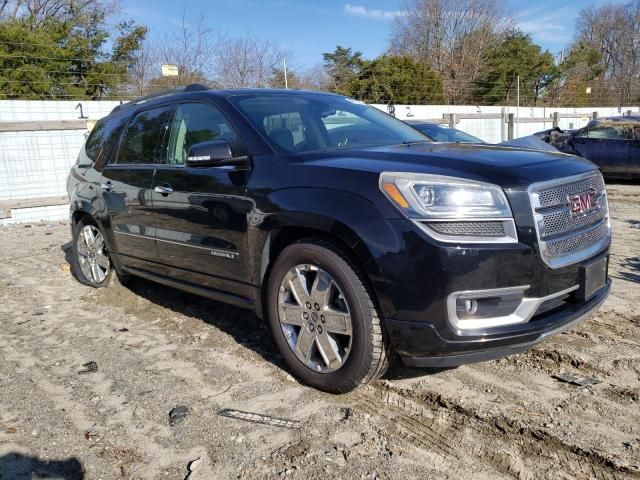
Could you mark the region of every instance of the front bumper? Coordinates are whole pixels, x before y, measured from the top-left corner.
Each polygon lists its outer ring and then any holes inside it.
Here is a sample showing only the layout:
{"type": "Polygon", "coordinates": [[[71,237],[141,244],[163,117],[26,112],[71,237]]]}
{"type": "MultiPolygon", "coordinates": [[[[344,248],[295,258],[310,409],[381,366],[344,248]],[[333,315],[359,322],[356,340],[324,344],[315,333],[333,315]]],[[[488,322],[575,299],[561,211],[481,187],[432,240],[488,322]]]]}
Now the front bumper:
{"type": "Polygon", "coordinates": [[[588,301],[581,303],[568,303],[560,309],[524,324],[512,326],[495,332],[472,336],[467,335],[456,338],[444,338],[433,324],[424,322],[411,322],[392,320],[386,320],[387,332],[393,345],[406,365],[420,367],[450,367],[490,360],[525,351],[549,337],[571,328],[585,319],[604,302],[610,291],[611,281],[607,279],[607,284],[588,301]]]}

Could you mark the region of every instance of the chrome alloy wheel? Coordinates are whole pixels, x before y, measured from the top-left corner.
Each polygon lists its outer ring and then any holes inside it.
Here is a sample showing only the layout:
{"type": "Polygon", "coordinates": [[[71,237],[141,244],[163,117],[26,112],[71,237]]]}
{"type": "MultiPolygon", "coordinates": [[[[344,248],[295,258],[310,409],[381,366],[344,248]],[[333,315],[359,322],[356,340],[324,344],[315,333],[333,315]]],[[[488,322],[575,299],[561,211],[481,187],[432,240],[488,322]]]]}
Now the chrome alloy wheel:
{"type": "Polygon", "coordinates": [[[316,266],[309,264],[295,266],[287,272],[280,285],[278,303],[278,312],[280,325],[290,348],[299,360],[310,369],[322,373],[334,372],[342,367],[348,358],[352,345],[353,328],[349,309],[342,291],[336,280],[327,272],[316,266]]]}
{"type": "Polygon", "coordinates": [[[102,283],[108,277],[110,266],[110,262],[106,250],[106,246],[102,235],[95,225],[85,225],[79,233],[77,241],[77,247],[78,259],[81,270],[86,279],[98,284],[102,283]]]}

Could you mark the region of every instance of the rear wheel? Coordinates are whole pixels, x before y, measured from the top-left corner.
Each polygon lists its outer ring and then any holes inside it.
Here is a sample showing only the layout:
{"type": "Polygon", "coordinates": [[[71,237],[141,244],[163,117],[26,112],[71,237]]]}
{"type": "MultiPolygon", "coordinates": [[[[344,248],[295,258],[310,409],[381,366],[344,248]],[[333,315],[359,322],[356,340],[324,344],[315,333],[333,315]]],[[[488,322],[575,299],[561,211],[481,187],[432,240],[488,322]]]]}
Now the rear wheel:
{"type": "Polygon", "coordinates": [[[74,230],[72,264],[77,278],[81,283],[97,288],[106,286],[108,284],[113,272],[112,266],[109,257],[104,238],[97,226],[90,218],[84,216],[76,225],[74,230]]]}
{"type": "Polygon", "coordinates": [[[267,297],[270,324],[276,343],[286,362],[296,376],[304,382],[319,389],[336,393],[346,392],[365,384],[382,375],[388,366],[390,353],[374,303],[356,267],[338,247],[329,242],[310,239],[292,245],[283,250],[276,261],[269,278],[267,297]]]}

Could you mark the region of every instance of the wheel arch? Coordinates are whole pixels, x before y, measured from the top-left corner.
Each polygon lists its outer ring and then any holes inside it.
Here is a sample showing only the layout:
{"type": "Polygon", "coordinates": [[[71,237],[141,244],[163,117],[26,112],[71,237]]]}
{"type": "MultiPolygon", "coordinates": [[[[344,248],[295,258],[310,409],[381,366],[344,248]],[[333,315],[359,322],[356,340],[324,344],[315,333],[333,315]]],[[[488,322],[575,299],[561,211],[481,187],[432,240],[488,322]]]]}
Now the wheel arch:
{"type": "Polygon", "coordinates": [[[73,229],[79,223],[82,218],[87,217],[91,218],[95,223],[95,220],[90,213],[84,210],[74,210],[71,215],[71,219],[72,227],[73,229]]]}
{"type": "Polygon", "coordinates": [[[264,307],[266,300],[266,285],[273,265],[279,254],[288,246],[308,238],[323,240],[335,245],[355,266],[359,271],[376,304],[381,315],[389,314],[392,309],[390,301],[385,293],[382,276],[374,257],[363,238],[347,225],[332,218],[326,217],[322,219],[315,215],[312,222],[299,222],[282,225],[273,229],[268,233],[264,242],[258,267],[257,277],[261,287],[260,301],[256,303],[256,312],[262,319],[267,312],[264,307]],[[331,225],[331,228],[322,228],[326,226],[331,225]]]}
{"type": "Polygon", "coordinates": [[[99,213],[94,207],[93,203],[83,199],[78,198],[71,203],[71,212],[70,216],[72,236],[77,224],[84,218],[89,218],[98,228],[102,234],[113,266],[120,277],[125,275],[120,262],[120,259],[113,251],[110,235],[108,235],[108,224],[106,225],[101,221],[99,213]]]}

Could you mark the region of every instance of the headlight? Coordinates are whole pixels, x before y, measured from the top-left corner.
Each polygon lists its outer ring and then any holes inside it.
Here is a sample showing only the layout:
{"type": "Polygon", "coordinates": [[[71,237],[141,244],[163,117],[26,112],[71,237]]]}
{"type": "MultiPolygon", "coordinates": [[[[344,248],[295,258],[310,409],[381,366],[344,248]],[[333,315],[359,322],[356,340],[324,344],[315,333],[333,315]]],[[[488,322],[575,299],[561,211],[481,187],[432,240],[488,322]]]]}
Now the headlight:
{"type": "Polygon", "coordinates": [[[385,172],[380,175],[380,188],[401,212],[438,240],[454,242],[516,242],[517,238],[512,213],[506,197],[502,189],[496,185],[459,178],[426,174],[385,172]]]}

